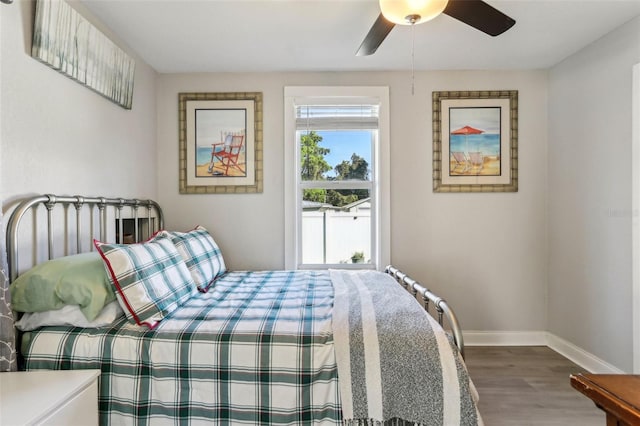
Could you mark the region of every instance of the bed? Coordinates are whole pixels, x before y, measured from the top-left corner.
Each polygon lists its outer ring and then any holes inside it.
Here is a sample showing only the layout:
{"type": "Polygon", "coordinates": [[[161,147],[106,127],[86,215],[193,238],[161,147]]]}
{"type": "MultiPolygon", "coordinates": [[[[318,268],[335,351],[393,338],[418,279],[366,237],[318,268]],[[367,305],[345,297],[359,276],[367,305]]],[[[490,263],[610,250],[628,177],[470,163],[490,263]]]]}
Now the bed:
{"type": "Polygon", "coordinates": [[[383,272],[365,270],[228,271],[211,231],[198,226],[188,231],[165,231],[162,209],[152,200],[93,197],[41,195],[24,200],[12,212],[8,222],[7,243],[14,310],[27,312],[19,319],[21,369],[101,369],[99,404],[101,424],[368,424],[482,425],[476,404],[478,398],[463,361],[463,339],[457,319],[446,302],[391,265],[383,272]]]}

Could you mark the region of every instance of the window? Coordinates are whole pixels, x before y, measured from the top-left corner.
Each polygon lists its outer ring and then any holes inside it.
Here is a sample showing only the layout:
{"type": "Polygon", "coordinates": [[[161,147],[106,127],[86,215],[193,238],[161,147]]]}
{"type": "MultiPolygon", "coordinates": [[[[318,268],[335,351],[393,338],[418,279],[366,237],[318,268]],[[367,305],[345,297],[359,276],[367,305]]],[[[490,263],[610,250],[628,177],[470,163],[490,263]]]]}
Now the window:
{"type": "Polygon", "coordinates": [[[379,87],[287,87],[285,91],[285,249],[286,267],[290,269],[307,268],[363,268],[382,269],[389,261],[389,233],[388,160],[389,156],[388,129],[388,89],[379,87]]]}

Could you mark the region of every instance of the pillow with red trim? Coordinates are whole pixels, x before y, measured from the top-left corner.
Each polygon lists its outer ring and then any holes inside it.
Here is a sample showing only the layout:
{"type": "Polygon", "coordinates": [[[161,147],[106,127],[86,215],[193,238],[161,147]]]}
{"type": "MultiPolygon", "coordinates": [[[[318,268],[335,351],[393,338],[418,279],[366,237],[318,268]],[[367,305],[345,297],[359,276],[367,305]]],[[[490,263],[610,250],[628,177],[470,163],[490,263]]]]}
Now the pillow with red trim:
{"type": "Polygon", "coordinates": [[[194,229],[186,233],[178,232],[169,232],[172,241],[183,258],[190,273],[199,291],[206,292],[216,278],[226,272],[226,268],[222,254],[218,246],[208,231],[203,227],[199,225],[194,229]]]}
{"type": "Polygon", "coordinates": [[[94,239],[94,245],[102,256],[109,280],[115,288],[117,298],[129,320],[139,325],[145,325],[152,329],[163,319],[196,293],[196,287],[182,257],[175,247],[166,231],[161,231],[147,242],[127,245],[103,243],[94,239]]]}

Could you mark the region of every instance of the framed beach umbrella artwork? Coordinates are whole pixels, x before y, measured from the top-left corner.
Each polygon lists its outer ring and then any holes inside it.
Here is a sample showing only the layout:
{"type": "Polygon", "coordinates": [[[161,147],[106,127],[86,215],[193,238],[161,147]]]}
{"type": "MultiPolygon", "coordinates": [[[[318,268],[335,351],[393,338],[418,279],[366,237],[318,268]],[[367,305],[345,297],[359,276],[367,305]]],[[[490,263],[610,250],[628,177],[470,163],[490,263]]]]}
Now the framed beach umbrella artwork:
{"type": "Polygon", "coordinates": [[[433,192],[516,192],[518,187],[517,168],[517,91],[503,91],[433,92],[433,192]]]}

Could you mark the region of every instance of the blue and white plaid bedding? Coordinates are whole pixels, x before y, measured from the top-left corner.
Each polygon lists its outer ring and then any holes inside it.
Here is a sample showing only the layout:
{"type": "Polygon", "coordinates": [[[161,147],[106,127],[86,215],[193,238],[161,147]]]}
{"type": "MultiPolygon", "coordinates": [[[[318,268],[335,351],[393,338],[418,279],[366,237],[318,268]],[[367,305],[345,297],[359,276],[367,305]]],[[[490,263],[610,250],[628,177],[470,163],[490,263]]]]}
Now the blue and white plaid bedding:
{"type": "Polygon", "coordinates": [[[285,424],[313,422],[334,424],[341,416],[331,328],[333,290],[328,274],[320,272],[281,272],[232,272],[220,279],[208,293],[196,295],[152,330],[122,321],[109,329],[92,329],[49,327],[46,332],[25,334],[23,345],[27,369],[64,369],[97,368],[102,369],[99,404],[101,424],[194,424],[216,421],[220,424],[285,424]]]}
{"type": "Polygon", "coordinates": [[[333,326],[334,288],[328,271],[272,271],[268,272],[231,272],[221,277],[207,293],[196,295],[166,318],[153,330],[132,324],[123,319],[109,328],[93,329],[50,327],[24,334],[22,346],[26,369],[101,369],[99,409],[101,424],[186,424],[338,424],[343,422],[333,326]]]}

